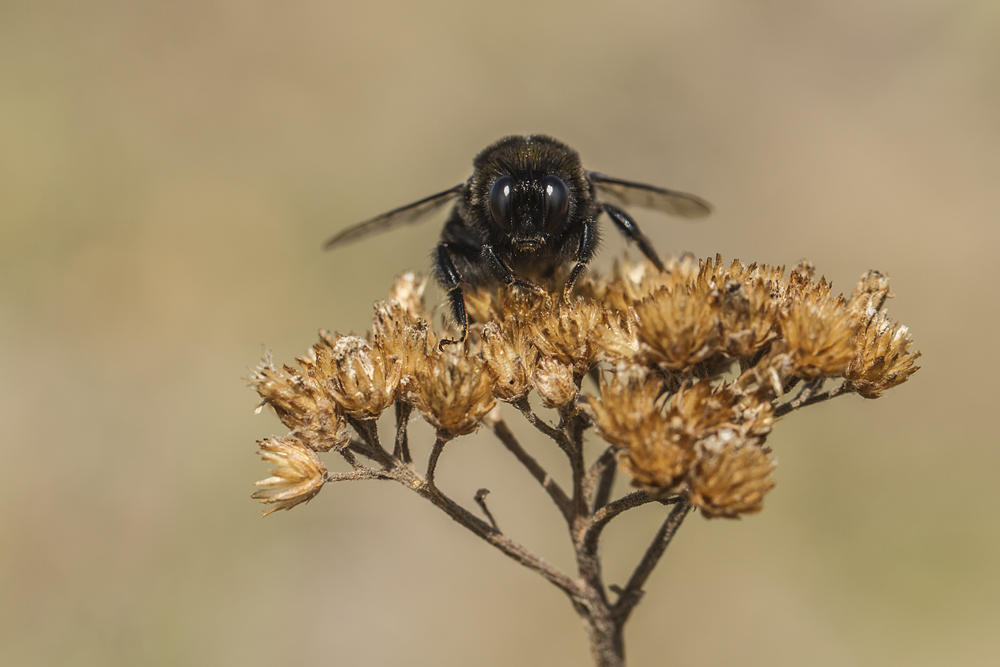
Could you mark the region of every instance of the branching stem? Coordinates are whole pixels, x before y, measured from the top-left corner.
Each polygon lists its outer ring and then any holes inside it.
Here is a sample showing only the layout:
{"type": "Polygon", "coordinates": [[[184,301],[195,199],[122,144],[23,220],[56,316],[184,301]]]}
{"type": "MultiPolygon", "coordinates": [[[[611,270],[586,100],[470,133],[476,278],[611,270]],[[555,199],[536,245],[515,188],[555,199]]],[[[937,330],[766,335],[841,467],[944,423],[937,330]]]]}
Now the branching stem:
{"type": "Polygon", "coordinates": [[[847,392],[849,388],[847,381],[836,387],[823,393],[817,394],[810,393],[804,397],[802,395],[809,386],[804,387],[801,393],[793,400],[777,407],[774,414],[775,418],[785,416],[794,410],[828,400],[836,397],[847,392]]]}

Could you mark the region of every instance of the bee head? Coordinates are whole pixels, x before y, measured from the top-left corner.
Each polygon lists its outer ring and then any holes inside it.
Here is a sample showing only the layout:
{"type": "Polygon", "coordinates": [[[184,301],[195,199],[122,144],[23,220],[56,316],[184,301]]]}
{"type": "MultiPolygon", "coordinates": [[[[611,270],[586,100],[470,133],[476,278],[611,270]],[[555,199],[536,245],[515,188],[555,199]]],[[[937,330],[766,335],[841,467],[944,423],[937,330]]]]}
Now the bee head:
{"type": "Polygon", "coordinates": [[[590,195],[579,158],[575,151],[551,138],[534,135],[527,137],[508,137],[482,151],[474,162],[475,171],[471,182],[469,208],[488,233],[493,244],[511,247],[519,253],[534,253],[539,251],[578,217],[587,214],[590,195]]]}

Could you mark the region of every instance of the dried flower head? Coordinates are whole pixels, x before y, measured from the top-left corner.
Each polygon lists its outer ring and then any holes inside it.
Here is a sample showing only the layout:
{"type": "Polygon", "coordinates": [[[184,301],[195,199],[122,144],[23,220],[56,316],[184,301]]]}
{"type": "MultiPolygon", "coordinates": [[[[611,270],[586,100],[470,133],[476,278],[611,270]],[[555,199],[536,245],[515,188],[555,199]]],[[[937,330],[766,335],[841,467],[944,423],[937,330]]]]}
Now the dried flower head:
{"type": "Polygon", "coordinates": [[[542,357],[538,362],[535,369],[534,384],[536,391],[543,405],[547,408],[559,408],[573,401],[577,397],[578,389],[573,369],[557,359],[550,357],[542,357]]]}
{"type": "Polygon", "coordinates": [[[691,502],[707,517],[737,518],[740,514],[755,513],[761,510],[764,496],[776,485],[771,476],[776,464],[768,455],[770,450],[762,447],[757,439],[744,440],[735,433],[722,431],[700,445],[701,452],[689,475],[691,502]]]}
{"type": "Polygon", "coordinates": [[[854,289],[847,305],[858,326],[864,326],[882,309],[886,299],[892,296],[889,292],[889,282],[887,276],[878,271],[870,270],[863,274],[854,289]]]}
{"type": "Polygon", "coordinates": [[[696,453],[693,449],[671,439],[667,429],[663,428],[661,420],[661,428],[653,432],[655,439],[636,442],[633,446],[617,451],[618,462],[621,468],[632,477],[632,485],[657,496],[667,495],[685,490],[687,472],[695,461],[696,453]]]}
{"type": "Polygon", "coordinates": [[[288,366],[275,367],[269,352],[248,379],[248,383],[258,392],[264,402],[272,406],[281,421],[313,449],[324,451],[345,446],[349,440],[345,419],[336,403],[320,382],[288,366]]]}
{"type": "Polygon", "coordinates": [[[411,390],[418,370],[424,363],[430,350],[434,349],[437,344],[436,338],[427,321],[416,317],[395,300],[376,302],[373,324],[373,333],[374,347],[390,365],[399,367],[400,377],[396,394],[398,398],[404,397],[411,390]]]}
{"type": "MultiPolygon", "coordinates": [[[[721,302],[720,306],[723,335],[722,346],[728,356],[735,358],[750,358],[779,336],[777,319],[783,291],[780,275],[783,271],[772,267],[751,265],[745,268],[739,261],[734,261],[728,269],[720,272],[717,283],[721,289],[721,302]]],[[[721,268],[721,258],[716,259],[716,269],[721,268]]]]}
{"type": "Polygon", "coordinates": [[[494,380],[494,396],[503,401],[514,401],[525,397],[530,390],[532,378],[538,357],[538,351],[531,343],[526,330],[526,326],[512,319],[501,325],[496,322],[487,322],[482,333],[482,355],[487,368],[494,380]]]}
{"type": "Polygon", "coordinates": [[[640,348],[638,333],[639,322],[634,308],[629,307],[624,310],[604,309],[601,323],[593,333],[595,343],[599,351],[598,360],[614,363],[629,363],[636,359],[640,348]]]}
{"type": "Polygon", "coordinates": [[[414,321],[424,319],[424,294],[427,284],[427,277],[421,277],[410,270],[397,277],[390,291],[388,300],[396,302],[414,321]]]}
{"type": "Polygon", "coordinates": [[[396,360],[386,358],[381,349],[372,347],[366,340],[356,336],[333,336],[321,331],[321,342],[313,347],[313,356],[302,361],[308,373],[316,379],[324,378],[331,394],[345,412],[356,419],[375,419],[386,409],[393,404],[404,366],[396,360]]]}
{"type": "Polygon", "coordinates": [[[857,327],[842,297],[832,297],[830,284],[823,280],[814,284],[804,283],[800,278],[805,272],[793,273],[793,282],[780,318],[781,331],[798,376],[805,378],[832,377],[843,373],[854,354],[853,340],[857,327]]]}
{"type": "Polygon", "coordinates": [[[705,276],[701,275],[697,279],[683,281],[668,287],[662,287],[636,305],[635,309],[639,321],[638,336],[644,358],[664,369],[676,372],[691,368],[719,351],[721,338],[719,293],[705,276]]]}
{"type": "Polygon", "coordinates": [[[263,513],[263,517],[282,509],[288,510],[297,505],[311,500],[320,490],[326,481],[327,469],[314,452],[293,438],[272,437],[258,442],[262,459],[273,466],[269,471],[271,477],[259,481],[254,484],[262,489],[252,494],[252,498],[257,499],[262,503],[275,505],[263,513]]]}
{"type": "Polygon", "coordinates": [[[599,381],[599,397],[587,396],[581,406],[591,419],[601,436],[612,445],[623,448],[638,447],[658,436],[658,432],[662,427],[660,398],[663,392],[663,381],[659,375],[642,366],[624,366],[607,376],[602,376],[599,381]]]}
{"type": "Polygon", "coordinates": [[[876,313],[858,335],[856,354],[849,364],[844,374],[850,390],[854,391],[866,398],[877,398],[886,390],[902,383],[920,367],[914,365],[921,353],[909,349],[912,342],[907,326],[893,324],[884,311],[876,313]]]}
{"type": "Polygon", "coordinates": [[[601,323],[603,316],[603,310],[597,302],[579,297],[568,303],[562,299],[551,299],[547,308],[543,308],[536,318],[530,322],[532,340],[543,356],[550,357],[571,368],[577,373],[582,374],[586,372],[596,363],[599,350],[595,340],[595,331],[601,323]]]}
{"type": "Polygon", "coordinates": [[[444,352],[437,352],[428,357],[425,363],[418,369],[416,387],[411,398],[414,404],[428,421],[441,433],[452,437],[469,434],[476,430],[483,419],[495,405],[492,379],[480,358],[467,355],[453,347],[444,352]]]}
{"type": "Polygon", "coordinates": [[[512,320],[521,323],[531,322],[536,318],[539,311],[545,307],[546,298],[524,289],[500,285],[495,287],[483,286],[465,292],[466,307],[470,322],[486,323],[491,321],[502,322],[512,320]]]}

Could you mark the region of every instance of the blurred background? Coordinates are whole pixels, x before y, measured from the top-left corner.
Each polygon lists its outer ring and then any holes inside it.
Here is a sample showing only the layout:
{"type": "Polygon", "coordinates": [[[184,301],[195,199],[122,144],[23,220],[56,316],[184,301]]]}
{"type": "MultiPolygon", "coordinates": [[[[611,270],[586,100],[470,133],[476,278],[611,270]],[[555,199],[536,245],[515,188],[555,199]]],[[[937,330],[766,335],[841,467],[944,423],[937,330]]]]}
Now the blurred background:
{"type": "MultiPolygon", "coordinates": [[[[779,457],[778,484],[762,514],[736,522],[690,517],[656,572],[626,632],[630,665],[988,665],[1000,654],[1000,531],[995,477],[1000,463],[991,387],[998,373],[996,342],[1000,157],[1000,3],[984,0],[681,2],[332,3],[313,1],[62,2],[4,0],[0,2],[0,414],[4,476],[0,497],[0,663],[7,665],[588,665],[585,633],[565,597],[397,485],[369,482],[328,486],[311,504],[261,520],[251,484],[265,475],[254,440],[285,430],[243,383],[265,344],[285,363],[309,349],[319,329],[365,332],[372,306],[404,268],[425,269],[441,223],[431,222],[327,254],[321,242],[344,226],[456,184],[469,176],[473,154],[507,133],[549,133],[579,150],[588,169],[697,193],[714,203],[717,213],[697,226],[640,211],[638,220],[659,250],[790,265],[807,257],[844,292],[870,267],[892,276],[891,316],[911,327],[924,369],[876,402],[850,396],[788,416],[769,440],[779,457]]],[[[491,511],[512,535],[561,566],[572,566],[563,526],[537,485],[491,439],[479,436],[450,446],[439,474],[443,487],[471,507],[474,490],[489,486],[491,511]]],[[[619,519],[607,533],[607,579],[622,583],[662,519],[662,511],[647,507],[619,519]]],[[[625,250],[619,235],[608,229],[599,268],[625,250]]],[[[556,468],[560,459],[539,442],[534,451],[556,468]]]]}

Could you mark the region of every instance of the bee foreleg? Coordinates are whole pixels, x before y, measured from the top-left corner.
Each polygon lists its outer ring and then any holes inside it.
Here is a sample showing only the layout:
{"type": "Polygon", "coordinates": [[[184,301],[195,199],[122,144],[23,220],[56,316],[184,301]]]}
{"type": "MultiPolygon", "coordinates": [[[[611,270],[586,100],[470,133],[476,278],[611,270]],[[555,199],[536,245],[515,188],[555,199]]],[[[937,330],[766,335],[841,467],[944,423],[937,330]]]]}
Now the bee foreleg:
{"type": "Polygon", "coordinates": [[[634,220],[624,211],[610,204],[602,203],[601,206],[617,227],[628,239],[636,244],[645,257],[661,271],[665,270],[663,264],[647,238],[641,231],[634,220]]]}
{"type": "Polygon", "coordinates": [[[457,340],[442,339],[439,343],[439,350],[443,350],[446,345],[464,343],[467,337],[468,329],[468,316],[466,308],[464,294],[460,286],[461,276],[456,267],[449,252],[449,246],[448,242],[442,242],[437,247],[435,259],[435,265],[438,281],[447,292],[455,322],[461,328],[461,338],[457,340]]]}
{"type": "Polygon", "coordinates": [[[589,218],[583,222],[582,231],[577,253],[577,261],[570,273],[563,290],[563,297],[565,301],[569,301],[571,291],[579,278],[587,268],[587,264],[594,253],[597,243],[597,236],[595,232],[595,224],[593,219],[589,218]]]}
{"type": "Polygon", "coordinates": [[[496,253],[491,245],[482,245],[482,257],[486,259],[497,278],[504,284],[508,286],[515,286],[543,296],[548,293],[542,287],[528,281],[516,278],[511,270],[496,253]]]}

